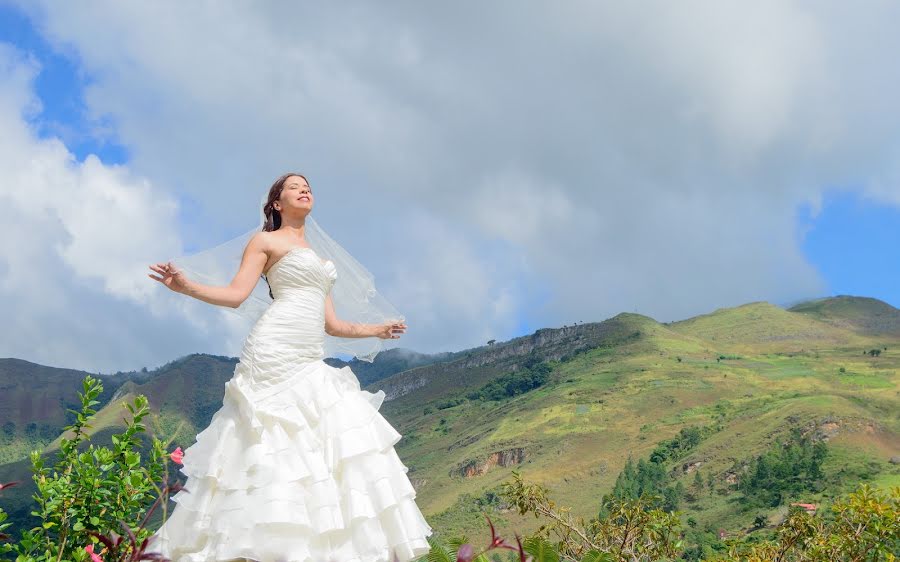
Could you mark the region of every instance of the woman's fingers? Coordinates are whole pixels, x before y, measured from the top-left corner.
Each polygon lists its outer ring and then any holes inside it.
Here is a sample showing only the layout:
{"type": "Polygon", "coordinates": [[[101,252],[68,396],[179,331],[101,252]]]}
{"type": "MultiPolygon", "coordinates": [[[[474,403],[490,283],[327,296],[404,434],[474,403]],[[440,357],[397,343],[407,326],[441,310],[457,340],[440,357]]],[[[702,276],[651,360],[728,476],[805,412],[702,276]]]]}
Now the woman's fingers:
{"type": "Polygon", "coordinates": [[[395,323],[391,325],[390,334],[390,339],[399,339],[401,335],[395,335],[403,333],[407,327],[404,323],[395,323]]]}

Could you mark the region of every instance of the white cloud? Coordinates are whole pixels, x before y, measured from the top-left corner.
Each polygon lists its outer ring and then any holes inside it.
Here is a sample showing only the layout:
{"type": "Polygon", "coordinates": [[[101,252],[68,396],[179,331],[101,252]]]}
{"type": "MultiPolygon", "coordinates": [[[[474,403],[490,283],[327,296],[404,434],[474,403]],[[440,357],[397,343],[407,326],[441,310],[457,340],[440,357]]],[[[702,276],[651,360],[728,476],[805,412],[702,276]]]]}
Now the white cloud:
{"type": "Polygon", "coordinates": [[[203,211],[183,226],[183,238],[202,248],[244,229],[258,216],[257,201],[272,179],[288,168],[307,173],[317,193],[319,222],[375,272],[384,290],[420,331],[405,341],[421,350],[449,349],[513,335],[521,317],[541,326],[602,319],[623,310],[636,310],[666,321],[760,298],[780,302],[822,294],[823,282],[800,252],[795,209],[836,187],[858,190],[886,202],[900,203],[896,102],[900,71],[889,59],[898,42],[892,24],[900,8],[888,3],[852,7],[842,3],[759,2],[749,5],[697,2],[609,3],[442,5],[416,3],[328,5],[278,3],[208,7],[175,2],[147,4],[95,2],[22,4],[54,44],[76,53],[92,80],[86,96],[93,115],[108,117],[132,156],[129,172],[198,201],[203,211]]]}
{"type": "Polygon", "coordinates": [[[0,145],[0,299],[4,313],[0,354],[51,365],[113,372],[167,361],[164,351],[187,353],[203,343],[195,334],[205,326],[170,314],[184,305],[146,276],[148,264],[181,251],[176,225],[177,206],[171,196],[121,166],[107,166],[91,155],[80,163],[57,138],[39,138],[26,119],[39,116],[40,104],[33,96],[32,82],[39,68],[36,63],[7,45],[0,44],[0,127],[4,132],[0,145]]]}

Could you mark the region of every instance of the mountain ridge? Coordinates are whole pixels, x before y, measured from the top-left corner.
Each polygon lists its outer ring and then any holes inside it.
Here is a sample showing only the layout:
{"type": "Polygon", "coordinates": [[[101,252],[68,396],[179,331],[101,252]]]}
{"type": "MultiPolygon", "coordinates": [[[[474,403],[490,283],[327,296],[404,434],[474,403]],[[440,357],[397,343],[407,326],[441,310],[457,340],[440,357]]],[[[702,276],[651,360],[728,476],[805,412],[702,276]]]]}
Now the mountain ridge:
{"type": "MultiPolygon", "coordinates": [[[[484,521],[468,515],[462,497],[488,497],[513,468],[555,489],[559,501],[586,517],[597,505],[592,490],[609,488],[628,455],[642,456],[689,425],[717,428],[693,451],[669,468],[677,477],[699,469],[723,486],[736,477],[748,456],[762,451],[793,422],[831,439],[837,451],[831,470],[874,470],[882,485],[900,480],[886,460],[900,452],[900,419],[898,415],[900,340],[889,331],[872,335],[858,317],[858,310],[892,310],[886,303],[817,300],[795,311],[759,301],[665,324],[640,314],[622,313],[603,321],[548,328],[502,342],[434,356],[394,350],[372,373],[374,377],[404,366],[412,366],[361,386],[390,394],[381,411],[404,437],[397,445],[429,521],[449,531],[476,531],[484,521]],[[472,392],[541,364],[547,365],[547,381],[522,393],[496,400],[469,397],[472,392]],[[876,345],[889,348],[879,358],[862,353],[876,345]]],[[[148,428],[186,448],[222,402],[222,385],[231,375],[236,358],[192,354],[171,362],[140,384],[133,379],[116,387],[122,391],[100,409],[96,426],[102,432],[118,424],[122,411],[114,402],[146,393],[158,418],[148,428]]],[[[724,492],[721,501],[712,501],[697,517],[736,525],[738,515],[729,510],[724,492]]],[[[496,521],[526,530],[533,523],[501,510],[496,521]]]]}

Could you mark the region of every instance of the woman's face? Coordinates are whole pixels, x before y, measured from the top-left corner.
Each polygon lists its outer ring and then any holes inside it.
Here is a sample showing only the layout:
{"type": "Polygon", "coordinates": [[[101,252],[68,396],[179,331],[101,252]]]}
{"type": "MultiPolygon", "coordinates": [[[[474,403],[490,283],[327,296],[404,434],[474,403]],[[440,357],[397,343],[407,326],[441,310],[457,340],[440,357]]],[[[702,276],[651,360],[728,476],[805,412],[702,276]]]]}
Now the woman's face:
{"type": "Polygon", "coordinates": [[[306,180],[299,176],[290,176],[285,182],[279,200],[282,209],[282,213],[296,214],[304,216],[312,210],[314,199],[310,188],[306,180]]]}

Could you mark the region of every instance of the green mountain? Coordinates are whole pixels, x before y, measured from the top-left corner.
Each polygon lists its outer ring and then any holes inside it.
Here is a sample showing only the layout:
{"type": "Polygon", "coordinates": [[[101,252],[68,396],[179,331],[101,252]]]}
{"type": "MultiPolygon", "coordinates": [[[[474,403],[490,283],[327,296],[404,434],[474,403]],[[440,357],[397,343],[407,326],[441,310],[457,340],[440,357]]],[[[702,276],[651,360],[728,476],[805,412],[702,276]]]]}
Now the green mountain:
{"type": "Polygon", "coordinates": [[[788,309],[793,312],[799,312],[832,325],[868,335],[877,335],[900,336],[900,311],[885,302],[871,298],[840,295],[836,297],[816,300],[798,304],[788,309]]]}
{"type": "MultiPolygon", "coordinates": [[[[124,429],[125,402],[130,402],[139,394],[146,395],[155,417],[147,424],[149,433],[184,448],[194,442],[196,434],[209,424],[213,414],[222,406],[225,384],[232,376],[238,358],[193,354],[172,361],[154,370],[103,375],[76,370],[48,367],[17,359],[0,359],[0,423],[3,429],[0,444],[0,482],[20,481],[21,485],[3,491],[0,497],[3,509],[9,514],[14,529],[31,527],[32,496],[36,491],[31,475],[30,450],[42,450],[46,465],[52,465],[58,452],[63,428],[74,421],[74,415],[66,409],[80,410],[79,394],[85,374],[101,379],[105,389],[98,399],[97,414],[91,431],[93,443],[109,446],[110,436],[124,429]]],[[[392,349],[381,354],[372,362],[327,360],[337,366],[348,365],[368,380],[389,376],[411,365],[427,364],[453,354],[426,355],[400,349],[392,349]]]]}
{"type": "MultiPolygon", "coordinates": [[[[384,352],[372,363],[350,363],[365,389],[386,391],[382,412],[404,437],[396,447],[418,492],[417,501],[432,525],[442,534],[467,533],[471,539],[485,538],[482,509],[488,511],[502,534],[533,531],[539,523],[532,516],[520,517],[498,501],[497,487],[517,467],[526,479],[548,485],[558,503],[572,507],[572,514],[587,518],[596,514],[601,496],[611,490],[630,456],[636,461],[664,448],[667,477],[688,489],[699,472],[713,487],[679,507],[698,524],[737,531],[748,528],[758,514],[742,509],[741,494],[729,485],[739,481],[750,462],[795,428],[830,447],[823,469],[828,485],[795,501],[824,502],[863,480],[877,486],[900,485],[900,467],[889,461],[900,454],[900,334],[893,327],[900,311],[873,299],[837,297],[799,304],[786,310],[767,303],[752,303],[665,325],[638,314],[621,314],[601,322],[537,330],[534,334],[454,353],[426,356],[403,350],[384,352]],[[671,444],[692,427],[700,437],[687,448],[671,444]]],[[[236,359],[193,354],[118,386],[99,415],[95,430],[110,431],[119,424],[124,410],[119,403],[139,393],[147,395],[157,415],[150,430],[186,448],[222,403],[223,385],[231,376],[236,359]]],[[[27,461],[0,466],[0,481],[29,479],[27,461]]],[[[83,375],[74,370],[72,388],[58,393],[73,403],[83,375]]],[[[785,510],[781,505],[765,512],[774,521],[785,510]]],[[[47,386],[40,377],[28,372],[28,384],[47,386]]],[[[10,384],[0,369],[0,385],[10,384]]]]}
{"type": "MultiPolygon", "coordinates": [[[[704,479],[712,478],[714,492],[683,508],[701,526],[708,524],[727,529],[749,528],[755,516],[740,510],[740,494],[727,489],[748,465],[794,426],[816,439],[827,440],[832,454],[824,464],[830,488],[799,500],[817,503],[863,479],[880,486],[900,485],[900,469],[889,460],[900,454],[900,347],[900,336],[867,334],[856,315],[853,328],[838,326],[839,310],[827,321],[765,303],[753,303],[665,325],[640,315],[622,314],[604,322],[547,330],[490,347],[475,348],[456,360],[402,372],[368,387],[384,389],[392,399],[382,407],[385,414],[404,436],[397,448],[419,490],[419,503],[437,529],[480,537],[484,531],[480,509],[499,508],[492,517],[502,528],[534,530],[538,523],[531,516],[521,517],[496,505],[497,486],[517,467],[528,478],[548,486],[560,504],[572,506],[572,513],[586,518],[596,514],[601,495],[611,490],[628,457],[647,458],[662,442],[675,438],[684,428],[701,427],[709,434],[689,452],[666,463],[672,478],[688,489],[699,470],[704,479]],[[517,370],[533,354],[553,367],[547,383],[535,389],[500,400],[471,400],[466,394],[493,379],[517,370]],[[888,347],[877,357],[864,352],[888,347]]],[[[765,515],[778,517],[778,508],[765,515]]]]}
{"type": "MultiPolygon", "coordinates": [[[[1,358],[0,363],[0,424],[2,428],[0,435],[0,464],[26,458],[31,450],[43,448],[58,436],[62,428],[74,420],[74,415],[66,411],[70,408],[79,409],[80,403],[76,393],[81,390],[81,381],[88,372],[44,366],[14,358],[1,358]]],[[[122,384],[140,377],[141,373],[127,373],[120,376],[93,375],[103,380],[104,392],[100,399],[102,403],[108,402],[122,384]]]]}

